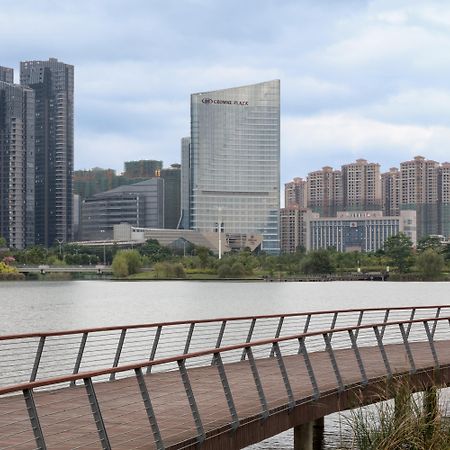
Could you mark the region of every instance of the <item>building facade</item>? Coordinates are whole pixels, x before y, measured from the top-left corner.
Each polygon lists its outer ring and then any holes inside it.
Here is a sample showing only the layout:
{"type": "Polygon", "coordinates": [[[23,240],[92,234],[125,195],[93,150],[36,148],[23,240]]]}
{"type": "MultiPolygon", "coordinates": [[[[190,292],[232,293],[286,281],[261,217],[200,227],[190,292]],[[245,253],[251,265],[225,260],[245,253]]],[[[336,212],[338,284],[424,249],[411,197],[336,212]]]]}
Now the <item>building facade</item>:
{"type": "Polygon", "coordinates": [[[183,168],[183,189],[188,189],[188,193],[183,192],[183,224],[189,224],[189,228],[203,232],[215,230],[217,223],[222,223],[225,231],[229,233],[248,233],[261,234],[263,238],[262,250],[272,253],[279,253],[280,159],[280,84],[278,79],[253,85],[195,94],[191,94],[191,131],[190,142],[183,141],[182,165],[190,164],[183,168]],[[190,207],[187,218],[186,206],[190,207]]]}
{"type": "Polygon", "coordinates": [[[438,184],[439,188],[439,234],[444,236],[448,239],[450,239],[450,162],[443,162],[439,170],[439,180],[438,184]]]}
{"type": "Polygon", "coordinates": [[[343,203],[343,210],[348,211],[368,211],[381,210],[382,205],[381,194],[381,186],[380,165],[376,163],[369,163],[364,159],[357,159],[356,162],[344,165],[341,167],[342,177],[343,203]]]}
{"type": "Polygon", "coordinates": [[[82,202],[81,211],[81,240],[108,239],[112,238],[114,225],[124,222],[136,227],[164,228],[164,180],[160,178],[155,178],[131,185],[118,187],[109,191],[98,194],[82,202]]]}
{"type": "Polygon", "coordinates": [[[181,211],[181,164],[172,164],[170,168],[158,169],[155,174],[164,180],[164,228],[171,229],[175,229],[179,226],[181,211]]]}
{"type": "Polygon", "coordinates": [[[124,163],[124,177],[129,178],[150,178],[155,176],[158,170],[162,169],[163,165],[163,161],[153,160],[140,160],[136,161],[128,161],[124,163]]]}
{"type": "Polygon", "coordinates": [[[401,203],[400,208],[404,210],[415,210],[417,214],[417,233],[419,238],[429,235],[439,234],[439,209],[438,205],[439,197],[438,190],[439,168],[439,162],[428,160],[421,156],[417,156],[412,160],[400,163],[401,181],[401,203]]]}
{"type": "Polygon", "coordinates": [[[14,82],[14,70],[11,68],[4,67],[0,66],[0,81],[3,82],[11,84],[15,83],[14,82]]]}
{"type": "Polygon", "coordinates": [[[219,245],[218,234],[213,232],[202,232],[191,230],[177,229],[179,230],[134,227],[127,223],[121,223],[114,226],[113,239],[118,242],[128,242],[143,243],[148,240],[153,239],[158,241],[160,245],[174,249],[186,254],[191,250],[193,246],[201,247],[205,247],[212,251],[216,254],[242,250],[247,247],[251,251],[258,251],[262,242],[262,236],[250,234],[221,233],[221,241],[219,245]]]}
{"type": "Polygon", "coordinates": [[[22,86],[27,86],[34,90],[36,104],[35,127],[35,197],[36,201],[35,218],[35,243],[50,247],[57,242],[66,242],[72,240],[72,204],[73,198],[72,191],[74,139],[74,66],[62,63],[53,57],[46,61],[33,61],[21,62],[20,82],[22,86]]]}
{"type": "Polygon", "coordinates": [[[13,69],[0,67],[0,235],[6,239],[8,246],[19,249],[34,244],[35,185],[34,181],[35,155],[35,99],[33,90],[12,83],[13,79],[13,69]]]}
{"type": "Polygon", "coordinates": [[[291,206],[287,208],[282,208],[280,211],[280,233],[281,253],[294,253],[299,250],[307,248],[307,238],[308,234],[307,229],[307,225],[312,218],[320,218],[319,214],[313,212],[309,209],[303,208],[296,206],[291,206]]]}
{"type": "Polygon", "coordinates": [[[293,206],[297,206],[301,208],[307,208],[307,181],[299,177],[295,177],[291,182],[285,183],[285,208],[293,206]]]}
{"type": "Polygon", "coordinates": [[[412,241],[415,246],[417,241],[416,226],[416,211],[401,211],[399,216],[384,217],[380,211],[339,212],[336,218],[312,218],[307,221],[307,251],[332,247],[341,252],[359,251],[366,252],[374,252],[382,248],[386,239],[401,232],[405,233],[412,241]]]}
{"type": "Polygon", "coordinates": [[[392,167],[388,172],[381,174],[381,183],[382,199],[383,211],[384,215],[389,216],[395,216],[399,215],[400,209],[400,189],[401,185],[400,180],[400,172],[398,168],[392,167]]]}
{"type": "Polygon", "coordinates": [[[341,171],[335,170],[332,167],[326,166],[320,170],[309,173],[307,179],[307,207],[323,216],[332,217],[336,215],[337,211],[342,209],[343,198],[342,183],[342,175],[341,171]]]}

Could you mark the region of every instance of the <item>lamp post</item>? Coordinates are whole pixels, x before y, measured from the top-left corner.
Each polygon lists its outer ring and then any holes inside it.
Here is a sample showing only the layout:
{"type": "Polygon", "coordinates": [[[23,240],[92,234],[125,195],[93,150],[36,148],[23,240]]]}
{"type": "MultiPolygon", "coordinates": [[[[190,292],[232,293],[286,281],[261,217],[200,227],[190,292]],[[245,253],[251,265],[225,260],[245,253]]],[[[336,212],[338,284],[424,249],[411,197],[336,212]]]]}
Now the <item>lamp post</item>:
{"type": "Polygon", "coordinates": [[[218,207],[218,228],[217,226],[218,234],[218,255],[219,261],[222,257],[222,242],[221,238],[222,226],[222,219],[221,215],[222,209],[221,207],[218,207]]]}
{"type": "Polygon", "coordinates": [[[56,241],[59,245],[59,253],[61,261],[63,260],[62,255],[62,243],[65,241],[57,239],[56,239],[56,241]]]}
{"type": "MultiPolygon", "coordinates": [[[[106,267],[106,246],[105,239],[101,239],[103,240],[103,263],[106,267]]],[[[105,231],[106,230],[102,229],[101,228],[100,233],[105,233],[105,231]]]]}

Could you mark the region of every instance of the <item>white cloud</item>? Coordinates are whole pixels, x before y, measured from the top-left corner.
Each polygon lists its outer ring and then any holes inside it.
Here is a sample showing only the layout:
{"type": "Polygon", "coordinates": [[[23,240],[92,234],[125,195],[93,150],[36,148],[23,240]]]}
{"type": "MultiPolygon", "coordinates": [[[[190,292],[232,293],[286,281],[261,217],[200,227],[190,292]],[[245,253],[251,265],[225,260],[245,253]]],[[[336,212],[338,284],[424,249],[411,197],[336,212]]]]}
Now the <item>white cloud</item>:
{"type": "Polygon", "coordinates": [[[286,117],[282,124],[283,150],[285,158],[290,161],[301,159],[305,161],[304,171],[296,175],[301,176],[312,170],[336,160],[337,155],[341,158],[344,153],[346,159],[341,159],[339,165],[349,162],[353,159],[362,157],[377,162],[389,161],[388,165],[394,165],[417,154],[423,154],[427,157],[442,161],[448,159],[448,142],[450,142],[450,127],[438,126],[422,126],[393,124],[359,116],[342,114],[307,117],[286,117]],[[320,158],[324,163],[314,166],[320,158]]]}
{"type": "Polygon", "coordinates": [[[421,89],[408,89],[387,97],[377,102],[372,105],[359,109],[371,117],[394,123],[402,123],[430,125],[448,124],[450,115],[450,90],[430,88],[425,88],[421,89]]]}

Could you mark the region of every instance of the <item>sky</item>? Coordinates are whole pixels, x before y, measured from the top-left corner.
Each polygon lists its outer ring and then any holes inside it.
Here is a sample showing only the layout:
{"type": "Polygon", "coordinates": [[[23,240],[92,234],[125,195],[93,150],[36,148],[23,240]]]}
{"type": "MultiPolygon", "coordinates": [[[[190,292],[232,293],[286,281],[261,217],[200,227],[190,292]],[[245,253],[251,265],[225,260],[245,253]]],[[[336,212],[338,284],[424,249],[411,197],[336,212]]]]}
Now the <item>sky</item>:
{"type": "Polygon", "coordinates": [[[281,183],[328,165],[337,168],[358,158],[380,163],[383,171],[417,155],[442,162],[450,160],[450,2],[434,0],[161,0],[0,0],[0,65],[15,68],[17,82],[19,61],[45,60],[52,56],[75,66],[75,169],[86,169],[94,167],[112,168],[122,172],[124,160],[163,159],[165,167],[180,161],[180,138],[190,134],[190,94],[250,84],[277,78],[281,80],[281,183]]]}

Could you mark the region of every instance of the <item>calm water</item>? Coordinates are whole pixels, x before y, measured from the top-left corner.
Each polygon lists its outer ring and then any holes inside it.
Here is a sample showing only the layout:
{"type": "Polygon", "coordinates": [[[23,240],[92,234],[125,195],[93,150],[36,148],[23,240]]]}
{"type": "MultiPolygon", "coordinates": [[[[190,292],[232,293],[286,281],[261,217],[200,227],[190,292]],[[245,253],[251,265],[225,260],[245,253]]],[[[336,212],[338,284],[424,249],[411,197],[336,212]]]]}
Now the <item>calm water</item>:
{"type": "MultiPolygon", "coordinates": [[[[41,331],[178,320],[261,314],[296,312],[312,310],[432,304],[450,303],[450,283],[340,282],[310,283],[196,282],[192,281],[154,282],[71,281],[67,282],[54,282],[0,282],[0,334],[6,334],[30,331],[41,331]]],[[[287,432],[250,448],[255,449],[292,449],[292,432],[287,432]]],[[[337,448],[336,434],[340,433],[336,414],[326,418],[326,436],[327,448],[337,448]]]]}

